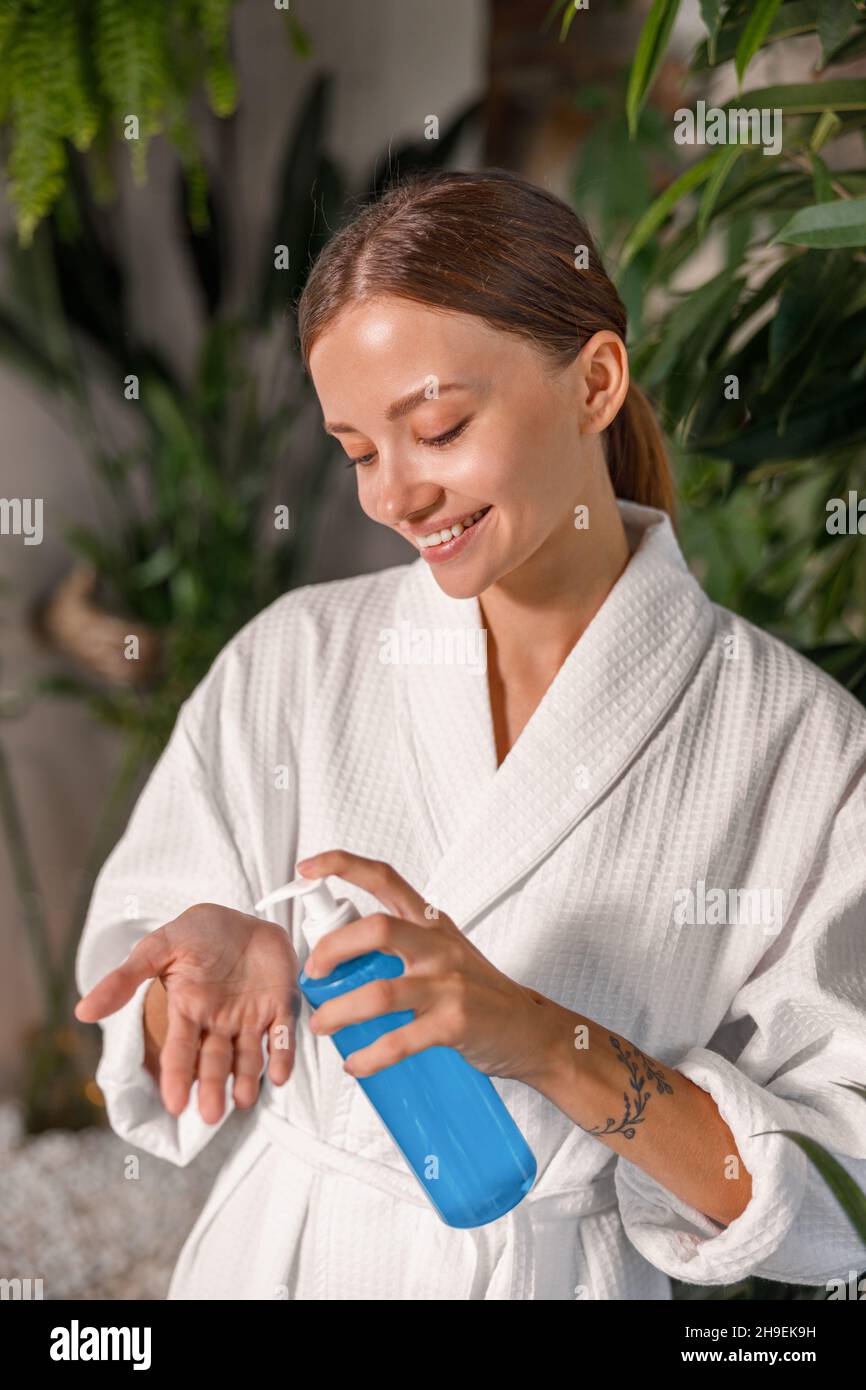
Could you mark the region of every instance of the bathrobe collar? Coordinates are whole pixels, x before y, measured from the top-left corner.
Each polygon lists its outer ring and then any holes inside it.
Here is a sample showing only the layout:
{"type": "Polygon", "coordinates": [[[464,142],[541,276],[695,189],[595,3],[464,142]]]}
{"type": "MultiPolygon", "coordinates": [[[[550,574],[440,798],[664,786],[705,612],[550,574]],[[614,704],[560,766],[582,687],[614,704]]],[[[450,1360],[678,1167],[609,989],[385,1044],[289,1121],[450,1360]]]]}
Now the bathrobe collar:
{"type": "Polygon", "coordinates": [[[416,830],[430,869],[427,883],[415,885],[428,901],[469,931],[482,913],[527,875],[605,795],[657,728],[702,659],[714,629],[714,608],[688,569],[666,513],[618,499],[633,557],[559,671],[502,764],[498,769],[485,667],[476,660],[484,637],[479,599],[454,599],[442,592],[426,560],[411,562],[397,592],[393,651],[397,738],[416,830]]]}

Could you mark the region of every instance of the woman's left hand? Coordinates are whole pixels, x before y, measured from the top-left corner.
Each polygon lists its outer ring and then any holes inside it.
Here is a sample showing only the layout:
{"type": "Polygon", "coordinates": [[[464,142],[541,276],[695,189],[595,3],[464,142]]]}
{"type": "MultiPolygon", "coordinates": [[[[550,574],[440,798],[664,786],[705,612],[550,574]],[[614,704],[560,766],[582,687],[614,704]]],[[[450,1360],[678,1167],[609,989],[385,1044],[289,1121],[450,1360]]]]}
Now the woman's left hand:
{"type": "Polygon", "coordinates": [[[542,1071],[553,1002],[502,974],[471,943],[448,916],[428,903],[389,865],[337,849],[299,861],[296,868],[304,877],[338,876],[375,896],[387,908],[337,928],[320,938],[303,969],[324,978],[341,963],[375,950],[398,956],[405,963],[402,975],[365,984],[319,1006],[309,1025],[316,1034],[330,1034],[350,1024],[403,1010],[414,1010],[415,1019],[351,1054],[343,1069],[355,1076],[367,1077],[433,1045],[453,1047],[473,1066],[485,1074],[527,1081],[542,1071]]]}

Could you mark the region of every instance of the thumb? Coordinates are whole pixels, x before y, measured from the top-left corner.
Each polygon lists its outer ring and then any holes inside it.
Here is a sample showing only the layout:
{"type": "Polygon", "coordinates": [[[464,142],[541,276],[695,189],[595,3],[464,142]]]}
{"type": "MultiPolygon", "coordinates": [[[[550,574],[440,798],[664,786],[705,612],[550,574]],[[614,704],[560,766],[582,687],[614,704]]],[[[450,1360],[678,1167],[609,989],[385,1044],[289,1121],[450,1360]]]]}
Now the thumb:
{"type": "Polygon", "coordinates": [[[139,941],[122,964],[104,976],[75,1006],[74,1013],[80,1022],[91,1023],[114,1013],[129,1001],[142,983],[161,974],[171,962],[174,954],[170,948],[164,928],[158,928],[139,941]]]}

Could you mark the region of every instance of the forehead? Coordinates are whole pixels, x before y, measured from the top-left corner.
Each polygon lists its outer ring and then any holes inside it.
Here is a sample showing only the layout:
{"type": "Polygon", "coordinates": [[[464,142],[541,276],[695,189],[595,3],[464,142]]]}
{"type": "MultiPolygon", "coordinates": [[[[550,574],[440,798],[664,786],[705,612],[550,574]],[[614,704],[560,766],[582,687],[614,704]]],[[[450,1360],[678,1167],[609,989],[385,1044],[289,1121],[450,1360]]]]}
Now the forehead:
{"type": "Polygon", "coordinates": [[[382,409],[432,377],[441,382],[456,380],[477,382],[526,368],[527,345],[513,335],[496,330],[475,315],[443,310],[389,296],[350,305],[321,333],[309,355],[310,373],[327,419],[344,419],[353,406],[357,414],[361,407],[382,409]]]}
{"type": "Polygon", "coordinates": [[[469,352],[483,343],[502,336],[480,318],[448,309],[439,309],[393,295],[387,295],[350,304],[322,331],[310,353],[310,370],[317,374],[326,369],[330,360],[354,349],[379,359],[393,353],[430,353],[437,347],[446,347],[453,352],[469,352]]]}

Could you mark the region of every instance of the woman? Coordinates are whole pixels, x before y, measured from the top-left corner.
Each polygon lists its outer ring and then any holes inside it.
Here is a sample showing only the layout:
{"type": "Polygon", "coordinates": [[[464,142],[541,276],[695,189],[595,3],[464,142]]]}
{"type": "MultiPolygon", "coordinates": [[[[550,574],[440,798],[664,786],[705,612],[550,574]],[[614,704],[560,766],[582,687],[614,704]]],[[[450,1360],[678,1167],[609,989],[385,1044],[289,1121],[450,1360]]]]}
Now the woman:
{"type": "Polygon", "coordinates": [[[79,1019],[105,1019],[99,1079],[114,1130],[147,1151],[186,1165],[234,1107],[257,1109],[185,1244],[168,1293],[171,1298],[485,1299],[670,1299],[670,1277],[722,1285],[750,1275],[813,1285],[866,1266],[866,1249],[800,1147],[777,1131],[801,1131],[831,1149],[861,1186],[866,1184],[865,1106],[842,1082],[864,1080],[866,871],[866,714],[847,692],[795,652],[709,601],[687,569],[672,529],[673,493],[658,427],[628,373],[625,312],[581,220],[552,194],[495,169],[412,178],[357,215],[319,255],[299,304],[300,343],[330,431],[343,444],[365,514],[407,539],[414,562],[285,594],[232,639],[182,709],[173,734],[95,888],[78,960],[79,1019]],[[433,1044],[450,1044],[494,1082],[538,1160],[538,1179],[525,1201],[491,1225],[464,1232],[441,1223],[352,1075],[363,1077],[433,1044]],[[295,909],[282,926],[251,915],[256,902],[298,869],[353,900],[365,916],[321,939],[306,970],[321,974],[374,947],[401,956],[400,979],[359,989],[296,1021],[298,960],[307,956],[295,909]],[[351,1022],[408,1007],[415,1019],[342,1063],[328,1034],[351,1022]]]}

